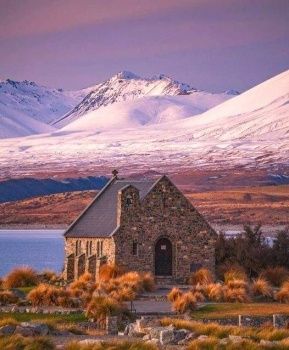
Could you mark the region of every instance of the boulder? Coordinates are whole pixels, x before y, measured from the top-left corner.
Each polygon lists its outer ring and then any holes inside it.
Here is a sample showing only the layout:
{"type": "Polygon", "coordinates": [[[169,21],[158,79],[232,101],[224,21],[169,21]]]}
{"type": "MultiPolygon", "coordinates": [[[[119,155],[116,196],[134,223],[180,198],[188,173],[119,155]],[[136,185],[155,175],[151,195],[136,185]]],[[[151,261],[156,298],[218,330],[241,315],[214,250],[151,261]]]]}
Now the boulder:
{"type": "Polygon", "coordinates": [[[148,344],[150,344],[158,347],[160,344],[159,339],[155,338],[151,339],[145,342],[148,344]]]}
{"type": "Polygon", "coordinates": [[[160,331],[160,335],[159,340],[160,338],[160,344],[162,345],[175,344],[175,331],[172,329],[165,329],[160,331]]]}
{"type": "Polygon", "coordinates": [[[6,325],[1,327],[0,328],[0,335],[12,335],[14,333],[16,326],[12,325],[6,325]]]}
{"type": "Polygon", "coordinates": [[[160,339],[160,333],[165,330],[172,330],[175,328],[171,325],[167,327],[152,327],[150,330],[150,334],[149,332],[151,339],[160,339]]]}
{"type": "Polygon", "coordinates": [[[186,345],[192,340],[196,338],[196,334],[192,332],[189,332],[184,339],[179,340],[177,344],[180,345],[186,345]]]}
{"type": "Polygon", "coordinates": [[[33,329],[33,328],[28,327],[24,327],[20,325],[19,325],[17,326],[16,327],[16,328],[14,332],[14,334],[18,334],[24,336],[24,337],[35,336],[37,335],[33,329]]]}
{"type": "Polygon", "coordinates": [[[150,335],[149,334],[145,334],[147,335],[143,336],[143,341],[147,341],[150,340],[150,335]]]}

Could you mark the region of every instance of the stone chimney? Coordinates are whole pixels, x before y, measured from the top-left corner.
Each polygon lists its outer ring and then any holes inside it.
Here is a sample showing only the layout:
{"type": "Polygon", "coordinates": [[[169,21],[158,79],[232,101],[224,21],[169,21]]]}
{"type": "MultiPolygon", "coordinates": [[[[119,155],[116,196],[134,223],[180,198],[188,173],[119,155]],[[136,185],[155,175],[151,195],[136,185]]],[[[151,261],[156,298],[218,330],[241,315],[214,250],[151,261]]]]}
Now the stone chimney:
{"type": "Polygon", "coordinates": [[[113,178],[118,179],[118,170],[114,169],[112,172],[112,174],[113,178]]]}

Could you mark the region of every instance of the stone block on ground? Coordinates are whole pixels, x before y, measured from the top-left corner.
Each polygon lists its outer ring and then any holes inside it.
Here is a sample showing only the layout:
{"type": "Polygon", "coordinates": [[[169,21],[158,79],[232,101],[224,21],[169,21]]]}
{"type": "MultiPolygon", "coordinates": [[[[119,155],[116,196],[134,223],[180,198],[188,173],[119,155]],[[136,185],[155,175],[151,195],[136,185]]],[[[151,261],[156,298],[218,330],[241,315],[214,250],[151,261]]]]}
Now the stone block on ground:
{"type": "Polygon", "coordinates": [[[7,325],[0,327],[0,335],[5,335],[3,336],[11,335],[13,334],[16,328],[16,326],[12,325],[7,325]]]}

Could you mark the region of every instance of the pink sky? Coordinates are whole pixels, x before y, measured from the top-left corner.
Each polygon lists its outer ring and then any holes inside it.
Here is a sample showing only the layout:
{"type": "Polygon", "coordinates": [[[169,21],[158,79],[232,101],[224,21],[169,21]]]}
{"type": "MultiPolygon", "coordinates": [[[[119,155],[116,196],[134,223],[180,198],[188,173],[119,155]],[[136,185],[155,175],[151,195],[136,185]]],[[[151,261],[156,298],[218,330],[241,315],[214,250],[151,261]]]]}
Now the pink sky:
{"type": "Polygon", "coordinates": [[[164,73],[199,88],[216,91],[226,90],[231,88],[243,90],[269,77],[289,68],[289,0],[118,0],[0,0],[0,78],[25,79],[36,81],[45,85],[68,88],[81,88],[97,83],[121,70],[129,70],[143,76],[149,76],[159,73],[164,73]]]}

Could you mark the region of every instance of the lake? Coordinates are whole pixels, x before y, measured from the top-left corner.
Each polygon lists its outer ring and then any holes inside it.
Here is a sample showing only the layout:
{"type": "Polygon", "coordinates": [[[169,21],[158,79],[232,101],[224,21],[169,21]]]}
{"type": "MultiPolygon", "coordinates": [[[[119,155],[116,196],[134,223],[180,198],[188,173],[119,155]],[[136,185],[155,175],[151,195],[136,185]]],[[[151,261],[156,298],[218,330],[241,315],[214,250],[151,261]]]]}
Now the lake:
{"type": "Polygon", "coordinates": [[[39,271],[46,269],[50,269],[57,272],[61,272],[63,268],[64,258],[64,247],[63,230],[0,230],[0,276],[4,275],[12,269],[18,266],[28,265],[39,271]]]}

